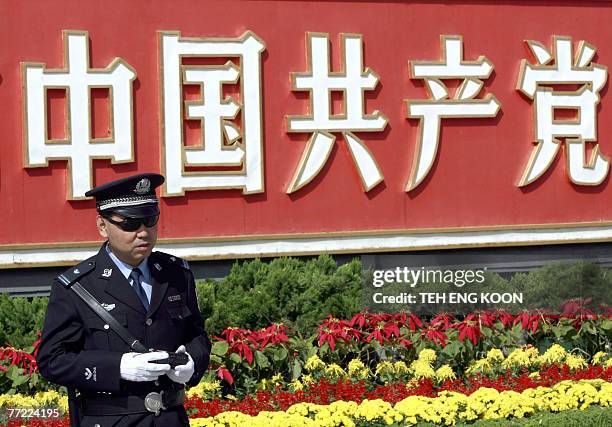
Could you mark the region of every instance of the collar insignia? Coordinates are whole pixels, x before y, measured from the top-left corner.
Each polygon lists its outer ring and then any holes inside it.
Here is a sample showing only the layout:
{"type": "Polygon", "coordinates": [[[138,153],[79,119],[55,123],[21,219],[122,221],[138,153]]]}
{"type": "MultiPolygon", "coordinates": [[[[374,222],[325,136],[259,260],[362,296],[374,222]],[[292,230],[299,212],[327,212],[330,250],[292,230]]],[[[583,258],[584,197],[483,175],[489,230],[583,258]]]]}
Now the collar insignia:
{"type": "Polygon", "coordinates": [[[112,269],[104,269],[102,276],[102,277],[106,277],[106,278],[110,277],[112,273],[112,269]]]}
{"type": "Polygon", "coordinates": [[[161,271],[162,268],[161,268],[160,264],[156,263],[154,265],[157,270],[160,271],[161,271]]]}

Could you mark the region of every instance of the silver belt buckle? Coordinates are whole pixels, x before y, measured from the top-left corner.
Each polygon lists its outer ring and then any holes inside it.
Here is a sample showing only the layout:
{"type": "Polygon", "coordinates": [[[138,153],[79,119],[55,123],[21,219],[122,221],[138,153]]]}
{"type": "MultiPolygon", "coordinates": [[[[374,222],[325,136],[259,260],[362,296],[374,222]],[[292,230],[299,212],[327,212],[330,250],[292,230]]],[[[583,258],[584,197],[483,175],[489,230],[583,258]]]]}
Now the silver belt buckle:
{"type": "Polygon", "coordinates": [[[167,409],[163,406],[162,395],[157,392],[151,392],[145,397],[144,404],[146,409],[151,412],[155,413],[157,417],[162,409],[167,409]]]}

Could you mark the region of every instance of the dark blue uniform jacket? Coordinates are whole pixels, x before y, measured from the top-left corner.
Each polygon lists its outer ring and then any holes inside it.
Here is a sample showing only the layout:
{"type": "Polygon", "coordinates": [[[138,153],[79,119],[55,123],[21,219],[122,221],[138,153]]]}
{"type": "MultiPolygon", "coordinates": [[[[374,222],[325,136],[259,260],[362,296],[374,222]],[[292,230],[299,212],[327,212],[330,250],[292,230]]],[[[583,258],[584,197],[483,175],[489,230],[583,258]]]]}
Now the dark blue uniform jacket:
{"type": "MultiPolygon", "coordinates": [[[[183,343],[194,361],[195,371],[188,385],[197,384],[208,367],[211,345],[204,329],[203,321],[198,308],[193,275],[186,262],[179,258],[159,252],[153,252],[148,260],[152,278],[152,293],[150,307],[146,313],[131,285],[110,258],[103,246],[98,254],[63,273],[72,281],[78,280],[99,302],[147,348],[173,352],[183,343]]],[[[155,382],[131,382],[120,379],[120,361],[123,353],[133,351],[122,339],[72,291],[55,281],[52,287],[37,360],[42,376],[53,382],[78,389],[82,395],[91,397],[100,396],[101,392],[117,395],[145,395],[149,392],[182,387],[163,375],[155,382]]]]}

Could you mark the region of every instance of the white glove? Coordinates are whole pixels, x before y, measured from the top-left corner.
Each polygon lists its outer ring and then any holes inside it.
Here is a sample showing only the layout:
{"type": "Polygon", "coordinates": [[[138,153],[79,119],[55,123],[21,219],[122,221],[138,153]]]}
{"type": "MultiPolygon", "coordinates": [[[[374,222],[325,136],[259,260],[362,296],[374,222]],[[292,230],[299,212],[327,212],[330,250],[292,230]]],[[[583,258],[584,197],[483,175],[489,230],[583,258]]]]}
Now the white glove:
{"type": "Polygon", "coordinates": [[[126,353],[122,355],[120,366],[120,375],[122,379],[130,381],[140,382],[157,380],[159,376],[163,375],[170,370],[170,364],[164,364],[150,363],[151,360],[166,359],[168,356],[167,352],[161,351],[156,352],[142,353],[126,353]]]}
{"type": "Polygon", "coordinates": [[[184,345],[182,345],[175,351],[178,353],[185,353],[188,357],[189,361],[185,364],[176,366],[175,369],[170,369],[166,374],[172,381],[183,384],[187,382],[193,376],[195,366],[192,357],[187,353],[184,345]]]}

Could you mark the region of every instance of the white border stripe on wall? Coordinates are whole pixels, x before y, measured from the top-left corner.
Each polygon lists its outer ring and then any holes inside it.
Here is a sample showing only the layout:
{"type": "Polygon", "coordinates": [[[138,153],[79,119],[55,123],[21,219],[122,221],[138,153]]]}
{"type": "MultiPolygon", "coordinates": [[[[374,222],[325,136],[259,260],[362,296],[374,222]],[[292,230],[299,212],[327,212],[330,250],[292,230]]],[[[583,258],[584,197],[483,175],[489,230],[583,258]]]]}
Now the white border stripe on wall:
{"type": "MultiPolygon", "coordinates": [[[[311,237],[305,236],[278,238],[269,237],[265,239],[245,240],[160,243],[156,249],[191,260],[200,260],[292,255],[302,255],[324,253],[350,253],[425,250],[466,247],[504,246],[598,242],[612,240],[612,226],[598,227],[593,226],[581,228],[557,228],[520,230],[474,231],[462,231],[427,233],[399,233],[395,235],[365,235],[327,237],[321,236],[311,237]]],[[[0,268],[13,268],[58,265],[69,265],[85,259],[95,254],[99,248],[91,245],[69,248],[60,246],[48,247],[0,249],[0,268]]]]}

